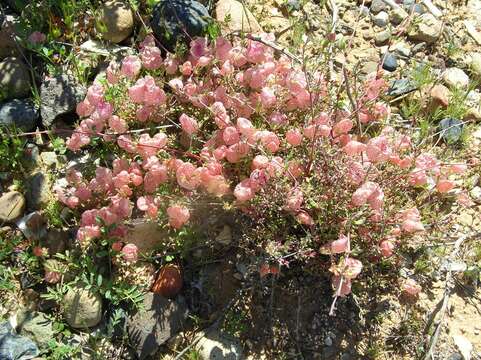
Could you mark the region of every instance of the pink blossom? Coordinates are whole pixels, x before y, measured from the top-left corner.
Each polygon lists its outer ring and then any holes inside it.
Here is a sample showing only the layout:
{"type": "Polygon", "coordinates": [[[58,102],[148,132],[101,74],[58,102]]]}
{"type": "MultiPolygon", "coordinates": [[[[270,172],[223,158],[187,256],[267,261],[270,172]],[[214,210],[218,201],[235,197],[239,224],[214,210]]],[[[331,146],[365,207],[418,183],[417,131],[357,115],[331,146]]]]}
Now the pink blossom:
{"type": "Polygon", "coordinates": [[[366,150],[366,145],[364,144],[353,140],[353,141],[348,142],[343,148],[343,151],[347,154],[351,156],[357,155],[362,153],[362,152],[366,150]]]}
{"type": "Polygon", "coordinates": [[[176,171],[176,176],[178,184],[182,187],[188,190],[193,190],[197,188],[200,184],[200,178],[201,170],[197,168],[192,164],[186,162],[179,166],[176,171]]]}
{"type": "Polygon", "coordinates": [[[313,226],[314,225],[314,221],[310,215],[306,212],[304,211],[300,211],[296,216],[296,218],[301,224],[309,226],[313,226]]]}
{"type": "Polygon", "coordinates": [[[79,116],[80,117],[86,117],[91,115],[95,110],[95,106],[91,104],[90,103],[86,98],[85,100],[78,103],[76,107],[76,112],[79,116]]]}
{"type": "Polygon", "coordinates": [[[240,116],[237,120],[236,125],[238,130],[242,135],[247,137],[248,138],[252,137],[255,133],[255,129],[252,124],[249,120],[241,117],[240,116]]]}
{"type": "Polygon", "coordinates": [[[328,247],[330,253],[333,254],[337,254],[346,252],[348,249],[349,241],[348,237],[342,234],[341,233],[338,239],[331,242],[328,247]]]}
{"type": "Polygon", "coordinates": [[[139,138],[137,146],[137,150],[140,155],[144,158],[155,155],[158,151],[166,146],[167,142],[167,136],[163,132],[159,132],[152,137],[148,134],[142,134],[139,138]]]}
{"type": "Polygon", "coordinates": [[[89,87],[87,91],[86,100],[90,105],[94,106],[94,107],[98,105],[100,101],[104,100],[104,90],[102,85],[98,83],[95,83],[89,87]]]}
{"type": "Polygon", "coordinates": [[[190,214],[189,210],[185,207],[178,205],[173,205],[167,208],[167,213],[169,220],[169,225],[176,229],[178,229],[184,225],[190,218],[190,214]]]}
{"type": "Polygon", "coordinates": [[[343,278],[342,277],[338,275],[334,275],[332,278],[332,286],[336,295],[343,297],[349,295],[351,292],[351,281],[352,280],[343,278]],[[342,278],[342,283],[341,284],[341,280],[342,278]]]}
{"type": "Polygon", "coordinates": [[[121,251],[123,246],[122,242],[118,241],[115,242],[111,244],[113,245],[111,247],[113,251],[119,252],[121,251]]]}
{"type": "Polygon", "coordinates": [[[422,289],[421,287],[415,280],[411,279],[406,279],[403,284],[402,286],[402,290],[408,294],[412,296],[416,296],[420,293],[422,289]]]}
{"type": "Polygon", "coordinates": [[[238,143],[240,139],[240,137],[236,127],[232,126],[228,126],[223,130],[222,135],[224,141],[226,145],[232,145],[238,143]]]}
{"type": "Polygon", "coordinates": [[[280,142],[280,141],[276,134],[272,132],[264,130],[257,133],[257,135],[255,135],[259,137],[261,143],[265,149],[273,153],[279,150],[280,142]]]}
{"type": "Polygon", "coordinates": [[[164,61],[164,64],[166,71],[167,74],[171,75],[176,74],[179,63],[177,59],[172,54],[168,54],[164,61]]]}
{"type": "Polygon", "coordinates": [[[420,214],[418,209],[416,208],[411,208],[403,211],[400,215],[402,222],[401,226],[403,231],[410,233],[421,231],[424,231],[424,227],[420,220],[421,220],[420,214]]]}
{"type": "Polygon", "coordinates": [[[191,135],[197,132],[199,128],[197,121],[193,118],[185,114],[182,114],[179,119],[182,128],[187,134],[191,135]]]}
{"type": "Polygon", "coordinates": [[[275,93],[273,89],[268,87],[264,87],[261,91],[260,96],[261,103],[264,108],[269,108],[275,105],[277,100],[275,93]]]}
{"type": "Polygon", "coordinates": [[[251,182],[249,178],[243,180],[238,184],[236,186],[234,190],[234,195],[239,202],[245,202],[251,200],[255,195],[255,193],[251,186],[251,182]]]}
{"type": "Polygon", "coordinates": [[[128,125],[127,125],[126,121],[120,118],[116,115],[113,115],[109,120],[109,126],[111,130],[117,133],[125,133],[128,129],[128,125]]]}
{"type": "Polygon", "coordinates": [[[140,51],[140,57],[142,61],[143,67],[149,70],[154,70],[160,68],[162,64],[163,59],[162,61],[161,53],[160,49],[154,46],[144,46],[140,51]]]}
{"type": "Polygon", "coordinates": [[[253,160],[252,163],[252,169],[262,169],[266,168],[269,163],[269,158],[263,155],[256,155],[253,160]]]}
{"type": "Polygon", "coordinates": [[[31,33],[28,38],[29,42],[35,45],[38,44],[44,43],[46,40],[46,35],[38,31],[35,31],[31,33]]]}
{"type": "Polygon", "coordinates": [[[117,84],[119,80],[120,70],[120,65],[114,60],[109,63],[109,64],[106,70],[106,75],[107,81],[111,84],[117,84]]]}
{"type": "Polygon", "coordinates": [[[269,117],[269,122],[275,125],[283,125],[287,123],[287,117],[285,114],[275,111],[277,112],[273,112],[269,117]]]}
{"type": "Polygon", "coordinates": [[[387,258],[392,256],[393,254],[394,247],[395,247],[392,241],[388,240],[383,240],[380,244],[379,246],[381,253],[382,256],[387,258]]]}
{"type": "Polygon", "coordinates": [[[349,279],[353,279],[357,277],[360,273],[362,269],[362,265],[361,261],[358,260],[351,257],[347,258],[344,258],[342,263],[341,266],[342,270],[342,274],[345,278],[349,279]]]}
{"type": "Polygon", "coordinates": [[[384,194],[379,185],[373,182],[366,182],[352,194],[352,201],[353,205],[357,206],[361,206],[365,204],[365,203],[369,203],[372,209],[376,210],[380,210],[382,206],[383,202],[384,194]]]}
{"type": "Polygon", "coordinates": [[[130,243],[128,244],[127,244],[122,248],[121,253],[124,259],[128,262],[136,262],[138,259],[138,249],[136,245],[131,243],[130,243]]]}
{"type": "Polygon", "coordinates": [[[333,133],[335,137],[341,135],[341,134],[345,134],[349,132],[352,129],[353,125],[352,121],[349,119],[343,119],[334,125],[333,129],[333,133]]]}
{"type": "Polygon", "coordinates": [[[290,145],[295,147],[296,146],[300,145],[302,142],[302,135],[300,131],[296,128],[295,129],[291,129],[286,132],[286,140],[290,145]]]}
{"type": "Polygon", "coordinates": [[[45,271],[44,280],[48,283],[55,284],[61,281],[62,275],[61,273],[54,271],[47,270],[45,271]]]}
{"type": "Polygon", "coordinates": [[[453,181],[444,179],[442,179],[438,181],[436,186],[437,190],[441,193],[445,193],[450,191],[451,190],[455,187],[455,183],[453,181]]]}
{"type": "Polygon", "coordinates": [[[286,202],[286,209],[289,211],[293,212],[297,212],[301,210],[301,207],[304,200],[302,192],[298,189],[294,189],[288,196],[286,202]]]}
{"type": "Polygon", "coordinates": [[[192,74],[193,68],[193,67],[190,61],[187,61],[180,66],[180,70],[182,74],[182,75],[186,76],[190,76],[192,74]]]}
{"type": "Polygon", "coordinates": [[[140,58],[134,55],[130,55],[126,57],[123,59],[120,72],[120,74],[132,80],[136,78],[140,72],[142,65],[140,58]]]}

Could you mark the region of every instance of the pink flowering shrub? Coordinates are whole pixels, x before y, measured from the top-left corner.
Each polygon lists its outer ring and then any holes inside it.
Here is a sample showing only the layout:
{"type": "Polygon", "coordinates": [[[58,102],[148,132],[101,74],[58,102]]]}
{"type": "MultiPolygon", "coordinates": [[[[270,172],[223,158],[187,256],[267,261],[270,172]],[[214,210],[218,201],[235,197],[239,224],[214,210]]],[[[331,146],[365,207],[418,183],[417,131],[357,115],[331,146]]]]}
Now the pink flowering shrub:
{"type": "MultiPolygon", "coordinates": [[[[138,260],[135,244],[122,245],[126,222],[133,217],[141,217],[167,225],[175,230],[189,224],[198,196],[217,197],[229,202],[254,221],[253,236],[268,254],[286,266],[285,253],[294,253],[299,258],[314,258],[332,273],[332,285],[337,296],[350,294],[352,282],[362,276],[366,263],[396,257],[397,250],[412,237],[426,230],[416,195],[426,191],[434,197],[448,197],[457,192],[457,180],[467,168],[462,164],[444,164],[432,153],[417,148],[409,136],[389,125],[390,107],[380,99],[387,85],[380,75],[368,78],[358,90],[355,108],[347,107],[348,100],[342,84],[328,83],[322,72],[314,71],[308,76],[286,56],[275,56],[273,49],[252,39],[237,44],[220,37],[211,43],[201,37],[192,41],[190,51],[184,59],[168,53],[164,58],[149,35],[140,46],[138,55],[127,56],[119,65],[113,61],[107,69],[105,80],[94,83],[88,90],[86,98],[76,107],[81,122],[66,143],[70,151],[77,152],[101,141],[115,149],[110,164],[102,163],[91,177],[72,167],[65,175],[69,186],[56,188],[58,197],[66,206],[79,212],[80,219],[77,240],[86,246],[104,236],[113,239],[112,247],[130,262],[138,260]]],[[[410,293],[416,292],[411,284],[403,288],[410,293]]]]}

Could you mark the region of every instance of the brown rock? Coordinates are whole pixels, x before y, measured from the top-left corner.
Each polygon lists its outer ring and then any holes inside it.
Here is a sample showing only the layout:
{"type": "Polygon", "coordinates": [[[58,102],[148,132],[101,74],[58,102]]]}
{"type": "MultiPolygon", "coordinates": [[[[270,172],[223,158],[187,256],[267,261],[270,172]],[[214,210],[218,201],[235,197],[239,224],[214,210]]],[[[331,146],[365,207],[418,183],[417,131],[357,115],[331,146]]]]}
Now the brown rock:
{"type": "Polygon", "coordinates": [[[437,85],[436,85],[431,89],[430,94],[435,105],[445,107],[447,107],[449,103],[449,99],[450,93],[449,89],[446,86],[439,84],[437,85]]]}
{"type": "Polygon", "coordinates": [[[22,215],[25,208],[25,200],[24,196],[20,193],[15,191],[13,191],[6,193],[0,197],[0,221],[5,222],[10,222],[14,220],[22,215]]]}
{"type": "Polygon", "coordinates": [[[254,33],[263,32],[261,27],[249,9],[240,2],[235,0],[219,0],[215,8],[216,19],[222,23],[223,23],[223,29],[228,32],[237,31],[241,31],[254,33]]]}
{"type": "Polygon", "coordinates": [[[99,23],[97,24],[97,28],[102,34],[103,38],[115,43],[119,43],[127,38],[132,33],[134,25],[134,15],[128,3],[120,0],[113,0],[111,1],[107,1],[103,6],[100,13],[99,23]]]}
{"type": "Polygon", "coordinates": [[[180,269],[177,265],[169,264],[162,267],[156,280],[152,288],[152,292],[160,294],[163,296],[169,298],[175,297],[179,293],[183,285],[182,274],[180,269]]]}

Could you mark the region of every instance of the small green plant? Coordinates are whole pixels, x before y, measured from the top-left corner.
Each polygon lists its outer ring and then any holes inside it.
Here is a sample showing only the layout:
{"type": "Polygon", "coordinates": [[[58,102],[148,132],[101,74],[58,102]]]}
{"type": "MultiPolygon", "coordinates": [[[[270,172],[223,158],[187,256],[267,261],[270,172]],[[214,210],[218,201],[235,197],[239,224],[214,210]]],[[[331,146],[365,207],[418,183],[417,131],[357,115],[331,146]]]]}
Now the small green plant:
{"type": "Polygon", "coordinates": [[[67,360],[75,358],[75,355],[78,355],[80,353],[80,349],[78,346],[74,346],[66,344],[60,343],[54,339],[51,339],[48,343],[49,353],[47,359],[50,360],[67,360]]]}
{"type": "Polygon", "coordinates": [[[24,149],[26,142],[24,139],[18,136],[16,131],[6,128],[0,128],[0,172],[18,172],[23,169],[22,162],[24,158],[24,149]]]}

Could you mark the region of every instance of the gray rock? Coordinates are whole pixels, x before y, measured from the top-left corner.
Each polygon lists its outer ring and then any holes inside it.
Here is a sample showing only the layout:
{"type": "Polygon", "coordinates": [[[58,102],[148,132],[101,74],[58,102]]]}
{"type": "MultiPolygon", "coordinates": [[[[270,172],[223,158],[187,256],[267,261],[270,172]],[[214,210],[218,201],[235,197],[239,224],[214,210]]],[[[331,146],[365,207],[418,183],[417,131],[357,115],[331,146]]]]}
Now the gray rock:
{"type": "Polygon", "coordinates": [[[389,16],[386,12],[382,11],[373,17],[373,20],[374,24],[380,27],[386,27],[389,21],[389,16]]]}
{"type": "Polygon", "coordinates": [[[7,321],[0,324],[0,359],[5,360],[25,360],[32,359],[37,356],[38,356],[39,352],[38,348],[35,343],[28,338],[20,335],[16,335],[14,330],[11,324],[7,321]]]}
{"type": "Polygon", "coordinates": [[[16,222],[17,226],[26,238],[37,242],[46,237],[47,233],[47,223],[44,217],[38,212],[33,212],[23,217],[16,222]]]}
{"type": "Polygon", "coordinates": [[[14,57],[6,57],[0,64],[0,99],[9,99],[26,97],[31,92],[30,81],[30,76],[29,71],[25,64],[18,58],[14,57]]]}
{"type": "Polygon", "coordinates": [[[15,40],[16,33],[15,28],[18,23],[17,17],[10,15],[6,15],[4,16],[0,15],[0,60],[10,56],[18,56],[18,49],[15,40]]]}
{"type": "Polygon", "coordinates": [[[470,195],[472,199],[472,200],[478,204],[481,204],[481,187],[477,186],[476,186],[470,191],[470,195]]]}
{"type": "Polygon", "coordinates": [[[76,104],[82,101],[86,94],[86,89],[80,85],[70,76],[63,74],[47,80],[43,82],[40,89],[41,105],[41,109],[42,124],[46,127],[50,126],[58,116],[72,112],[76,109],[76,104]]]}
{"type": "Polygon", "coordinates": [[[242,348],[238,340],[234,340],[215,331],[205,334],[202,338],[196,345],[202,359],[205,360],[239,360],[244,358],[242,348]]]}
{"type": "Polygon", "coordinates": [[[443,140],[449,144],[456,143],[461,137],[463,130],[463,124],[460,120],[452,118],[446,118],[441,120],[439,124],[440,130],[440,135],[443,140]]]}
{"type": "Polygon", "coordinates": [[[391,21],[394,25],[398,25],[408,17],[410,15],[401,7],[397,7],[393,9],[392,8],[390,15],[391,21]]]}
{"type": "Polygon", "coordinates": [[[13,221],[22,215],[25,208],[25,200],[24,196],[20,193],[16,191],[12,191],[2,195],[0,198],[0,221],[5,222],[11,222],[13,221]]]}
{"type": "Polygon", "coordinates": [[[453,67],[445,70],[443,74],[443,80],[449,88],[466,88],[469,84],[469,76],[462,70],[458,68],[453,67]]]}
{"type": "Polygon", "coordinates": [[[442,23],[436,19],[433,15],[429,13],[425,13],[418,17],[418,21],[411,29],[408,34],[408,37],[413,40],[418,41],[425,42],[429,44],[435,42],[440,36],[442,32],[442,23]]]}
{"type": "Polygon", "coordinates": [[[387,29],[387,30],[382,31],[377,33],[374,38],[375,43],[377,46],[381,46],[386,44],[390,38],[391,36],[391,31],[387,29]]]}
{"type": "Polygon", "coordinates": [[[387,53],[385,57],[384,58],[382,65],[383,69],[384,69],[388,71],[395,71],[398,65],[396,56],[392,53],[387,53]]]}
{"type": "Polygon", "coordinates": [[[183,325],[187,318],[188,312],[185,304],[182,298],[178,297],[174,300],[165,298],[160,295],[148,292],[144,297],[144,308],[126,319],[126,330],[131,343],[140,359],[144,359],[151,355],[163,344],[182,329],[183,325]]]}
{"type": "Polygon", "coordinates": [[[40,172],[36,172],[27,179],[25,184],[26,186],[26,191],[25,195],[27,200],[27,208],[32,211],[39,210],[42,206],[47,204],[51,199],[50,183],[47,177],[44,173],[40,172]]]}
{"type": "Polygon", "coordinates": [[[112,0],[104,3],[100,11],[97,28],[102,34],[103,38],[114,43],[119,43],[127,38],[132,33],[134,25],[134,15],[128,2],[117,0],[112,0]]]}
{"type": "Polygon", "coordinates": [[[69,242],[69,234],[64,231],[56,229],[50,229],[47,234],[46,239],[43,241],[42,246],[47,247],[49,254],[52,255],[59,253],[63,253],[66,249],[69,242]]]}
{"type": "Polygon", "coordinates": [[[406,94],[415,90],[416,90],[416,86],[415,85],[410,79],[406,78],[400,78],[402,79],[397,79],[393,81],[387,93],[387,95],[396,97],[402,95],[406,94]]]}
{"type": "Polygon", "coordinates": [[[43,313],[39,312],[22,312],[19,314],[17,314],[17,323],[19,326],[19,330],[20,334],[26,336],[35,341],[36,344],[41,348],[47,348],[50,340],[54,338],[54,333],[51,320],[43,313]]]}
{"type": "Polygon", "coordinates": [[[25,131],[30,131],[36,128],[36,122],[38,118],[38,111],[33,103],[30,99],[14,99],[10,101],[0,105],[0,126],[12,126],[18,129],[25,131]]]}
{"type": "Polygon", "coordinates": [[[210,16],[205,6],[198,2],[193,0],[160,0],[154,8],[152,15],[151,26],[156,37],[168,50],[173,51],[178,42],[189,42],[191,38],[203,35],[207,29],[208,23],[210,16]]]}
{"type": "Polygon", "coordinates": [[[408,58],[411,54],[411,49],[409,45],[407,43],[403,42],[397,42],[397,43],[391,46],[391,51],[401,56],[402,57],[408,58]]]}
{"type": "Polygon", "coordinates": [[[380,0],[373,0],[370,7],[370,11],[374,14],[376,14],[387,9],[388,8],[384,1],[380,0]]]}
{"type": "Polygon", "coordinates": [[[378,62],[370,61],[368,61],[362,66],[361,71],[364,74],[370,74],[377,71],[378,67],[378,62]]]}
{"type": "Polygon", "coordinates": [[[100,322],[102,315],[102,299],[98,294],[79,286],[69,290],[63,299],[63,313],[66,320],[72,328],[90,328],[95,326],[100,322]]]}
{"type": "Polygon", "coordinates": [[[471,61],[470,68],[475,78],[481,81],[481,53],[477,52],[475,53],[471,53],[471,61]]]}
{"type": "Polygon", "coordinates": [[[226,246],[230,244],[232,241],[232,231],[229,225],[224,225],[223,229],[220,232],[216,237],[215,240],[219,243],[226,246]]]}

